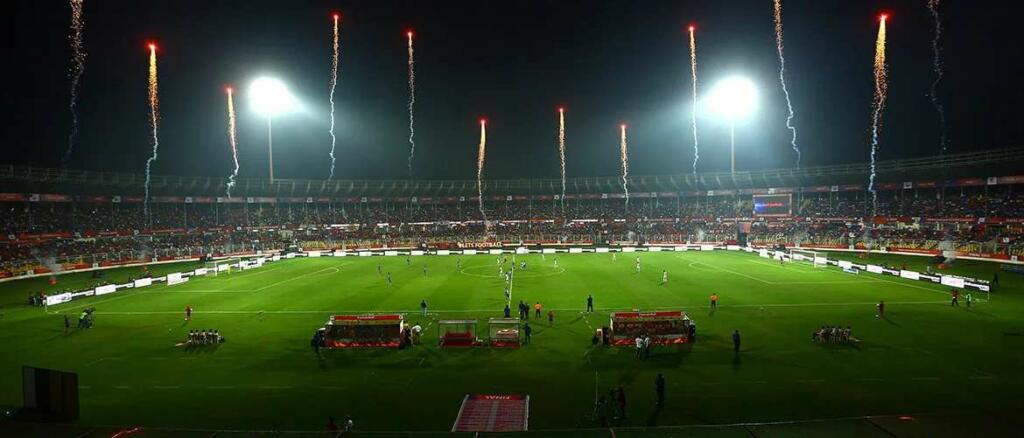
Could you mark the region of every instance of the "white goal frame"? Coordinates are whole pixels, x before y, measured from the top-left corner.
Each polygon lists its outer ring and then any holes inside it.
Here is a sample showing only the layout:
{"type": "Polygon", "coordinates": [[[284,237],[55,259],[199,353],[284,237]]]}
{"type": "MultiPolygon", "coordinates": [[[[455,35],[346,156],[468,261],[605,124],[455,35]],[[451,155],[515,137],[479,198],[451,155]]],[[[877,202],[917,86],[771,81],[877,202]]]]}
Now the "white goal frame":
{"type": "Polygon", "coordinates": [[[817,251],[798,248],[791,248],[789,251],[789,256],[792,261],[801,261],[806,263],[810,263],[815,267],[828,267],[827,257],[827,253],[821,251],[817,251]]]}
{"type": "Polygon", "coordinates": [[[228,258],[206,262],[204,266],[207,270],[206,275],[216,277],[221,273],[230,274],[232,270],[240,269],[241,257],[230,257],[228,258]]]}

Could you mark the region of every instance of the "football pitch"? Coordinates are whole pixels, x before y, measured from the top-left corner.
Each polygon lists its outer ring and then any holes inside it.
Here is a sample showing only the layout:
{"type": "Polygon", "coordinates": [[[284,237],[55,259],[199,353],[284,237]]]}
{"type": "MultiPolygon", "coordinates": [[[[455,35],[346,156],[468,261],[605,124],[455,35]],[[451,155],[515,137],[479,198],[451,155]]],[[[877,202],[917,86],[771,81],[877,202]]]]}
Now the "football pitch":
{"type": "MultiPolygon", "coordinates": [[[[352,416],[358,431],[450,431],[465,393],[529,394],[531,431],[598,428],[593,416],[595,397],[621,385],[627,396],[627,417],[612,424],[626,428],[710,425],[908,415],[972,417],[1023,409],[1021,367],[1024,363],[1024,282],[1018,274],[1000,273],[1002,284],[990,297],[974,292],[975,306],[951,308],[946,287],[865,273],[859,275],[797,263],[783,265],[744,252],[694,252],[627,254],[559,254],[515,256],[528,269],[515,273],[511,302],[542,303],[545,319],[531,319],[533,342],[519,349],[442,349],[437,346],[437,319],[480,319],[479,336],[486,337],[486,318],[501,317],[506,297],[494,256],[334,257],[283,260],[259,269],[96,297],[43,309],[24,306],[27,295],[44,287],[45,278],[0,284],[0,407],[14,409],[21,404],[20,366],[29,365],[79,373],[82,424],[228,430],[323,430],[328,418],[352,416]],[[399,311],[425,327],[423,345],[405,349],[322,350],[319,358],[309,346],[310,335],[333,314],[399,311]],[[591,347],[592,330],[608,324],[609,312],[634,310],[685,310],[697,325],[696,343],[655,347],[649,359],[637,359],[630,347],[591,347]],[[850,326],[858,344],[825,346],[811,341],[812,331],[823,325],[850,326]],[[190,349],[175,346],[192,329],[217,329],[227,340],[221,345],[190,349]],[[96,327],[64,333],[62,313],[75,317],[84,307],[96,307],[96,327]],[[667,381],[666,405],[657,408],[654,381],[659,372],[667,381]],[[732,330],[742,333],[741,352],[733,354],[732,330]],[[886,300],[886,318],[876,318],[875,303],[886,300]],[[718,309],[712,312],[707,304],[712,291],[720,296],[718,309]],[[595,313],[584,313],[587,294],[594,295],[595,313]],[[430,313],[421,317],[418,303],[427,300],[430,313]],[[196,309],[191,322],[185,321],[184,307],[196,309]],[[641,273],[633,272],[636,256],[642,259],[641,273]],[[393,275],[391,287],[377,270],[393,275]],[[552,308],[556,315],[552,326],[545,317],[552,308]],[[668,284],[661,283],[663,269],[669,273],[668,284]]],[[[961,261],[950,272],[990,279],[997,264],[961,261]]],[[[925,258],[873,255],[872,260],[924,271],[925,258]]],[[[108,271],[107,279],[114,283],[139,274],[139,267],[108,271]]],[[[88,273],[60,276],[64,287],[91,284],[88,273]]],[[[860,436],[880,433],[870,424],[858,423],[848,431],[860,436]]],[[[180,264],[153,266],[154,274],[190,269],[180,264]]]]}

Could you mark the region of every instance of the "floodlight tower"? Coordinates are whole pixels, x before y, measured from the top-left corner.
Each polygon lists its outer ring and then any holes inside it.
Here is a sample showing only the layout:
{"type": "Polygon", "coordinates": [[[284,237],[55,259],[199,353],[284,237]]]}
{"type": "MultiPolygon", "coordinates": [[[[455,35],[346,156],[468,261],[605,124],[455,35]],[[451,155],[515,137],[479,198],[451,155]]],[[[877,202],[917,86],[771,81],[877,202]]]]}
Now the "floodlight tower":
{"type": "Polygon", "coordinates": [[[274,173],[272,139],[272,121],[273,117],[293,110],[295,105],[295,99],[285,85],[278,79],[263,77],[255,80],[250,87],[251,98],[254,110],[258,113],[266,117],[268,129],[268,163],[270,183],[274,183],[274,173]]]}
{"type": "Polygon", "coordinates": [[[753,84],[749,79],[738,76],[732,76],[718,82],[711,90],[709,104],[710,113],[729,123],[730,131],[730,171],[735,174],[735,123],[746,120],[754,111],[757,101],[757,93],[753,84]]]}

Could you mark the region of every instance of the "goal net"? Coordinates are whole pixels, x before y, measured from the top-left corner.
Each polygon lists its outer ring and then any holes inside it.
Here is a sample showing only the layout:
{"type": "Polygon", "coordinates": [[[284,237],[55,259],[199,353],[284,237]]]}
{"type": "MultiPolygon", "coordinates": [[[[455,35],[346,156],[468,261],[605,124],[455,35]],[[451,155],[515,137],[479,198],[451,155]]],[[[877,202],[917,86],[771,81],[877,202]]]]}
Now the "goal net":
{"type": "Polygon", "coordinates": [[[790,259],[794,261],[799,261],[812,264],[815,267],[825,267],[828,265],[827,258],[827,253],[818,251],[793,248],[789,252],[790,259]]]}
{"type": "Polygon", "coordinates": [[[217,276],[220,274],[226,274],[231,272],[231,270],[238,269],[240,268],[241,259],[236,257],[206,262],[204,267],[207,269],[206,274],[208,276],[217,276]]]}

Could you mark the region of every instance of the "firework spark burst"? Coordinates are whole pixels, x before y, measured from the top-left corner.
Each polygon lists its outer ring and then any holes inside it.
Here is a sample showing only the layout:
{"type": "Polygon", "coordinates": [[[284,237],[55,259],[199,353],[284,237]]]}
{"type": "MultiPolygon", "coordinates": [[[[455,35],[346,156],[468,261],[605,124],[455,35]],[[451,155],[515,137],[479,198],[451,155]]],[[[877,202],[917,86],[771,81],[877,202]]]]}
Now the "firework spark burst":
{"type": "Polygon", "coordinates": [[[477,171],[478,207],[486,227],[489,227],[483,205],[482,188],[482,178],[486,152],[486,119],[480,119],[480,138],[478,148],[477,171]]]}
{"type": "Polygon", "coordinates": [[[699,152],[697,128],[697,102],[698,98],[697,91],[697,65],[696,54],[695,31],[695,26],[691,25],[688,29],[689,33],[690,64],[691,72],[691,83],[692,89],[691,96],[692,100],[691,125],[694,151],[693,172],[696,176],[697,170],[697,164],[699,160],[699,152]]]}
{"type": "Polygon", "coordinates": [[[621,165],[622,183],[625,199],[625,206],[628,210],[629,201],[628,178],[629,169],[628,152],[627,129],[627,125],[623,123],[620,127],[620,155],[621,165]]]}
{"type": "Polygon", "coordinates": [[[145,195],[144,200],[144,215],[148,223],[150,219],[150,215],[148,203],[150,196],[151,166],[158,159],[159,140],[158,136],[159,120],[159,107],[158,90],[157,67],[157,45],[151,42],[148,46],[150,52],[149,61],[148,88],[147,94],[150,110],[149,120],[152,132],[152,155],[146,160],[144,191],[145,195]]]}
{"type": "Polygon", "coordinates": [[[566,170],[565,147],[565,127],[564,108],[558,108],[559,116],[558,146],[559,152],[562,190],[560,199],[561,207],[564,214],[564,203],[566,191],[566,170]]]}
{"type": "Polygon", "coordinates": [[[407,49],[408,57],[408,84],[409,94],[408,103],[409,135],[408,139],[410,146],[410,151],[408,159],[408,166],[409,176],[412,177],[412,164],[415,152],[415,144],[414,115],[415,93],[415,63],[414,56],[413,35],[413,31],[407,31],[406,35],[408,39],[407,49]]]}
{"type": "Polygon", "coordinates": [[[938,87],[944,76],[944,67],[942,59],[942,48],[941,44],[942,30],[941,16],[939,10],[940,0],[928,0],[927,6],[931,15],[933,23],[934,35],[931,43],[933,56],[933,69],[935,73],[935,77],[931,85],[929,96],[932,103],[939,117],[940,133],[940,153],[944,154],[947,149],[948,143],[945,112],[944,107],[940,102],[938,98],[938,87]]]}
{"type": "Polygon", "coordinates": [[[226,187],[226,193],[228,198],[232,197],[231,192],[235,185],[239,169],[237,146],[236,121],[236,117],[234,107],[233,88],[226,88],[227,99],[228,119],[228,139],[232,154],[234,166],[233,172],[229,177],[226,187]]]}
{"type": "Polygon", "coordinates": [[[336,140],[335,129],[335,103],[334,98],[337,82],[337,78],[339,63],[339,28],[340,14],[335,13],[332,17],[333,19],[332,60],[331,64],[330,87],[329,99],[330,107],[330,126],[329,130],[331,138],[331,148],[329,154],[331,161],[329,180],[334,178],[336,158],[335,153],[336,140]]]}
{"type": "Polygon", "coordinates": [[[799,168],[802,154],[797,144],[797,129],[793,124],[794,112],[789,93],[785,79],[785,65],[782,16],[782,7],[781,0],[774,0],[774,26],[776,37],[777,52],[779,60],[779,78],[782,90],[784,94],[788,112],[786,120],[786,126],[791,132],[791,146],[796,155],[796,167],[799,168]]]}
{"type": "Polygon", "coordinates": [[[873,214],[877,213],[877,193],[875,185],[876,173],[876,160],[878,148],[878,139],[887,97],[887,91],[888,85],[887,81],[886,48],[886,29],[887,15],[883,13],[880,17],[876,43],[874,63],[874,91],[872,107],[872,119],[869,190],[872,194],[873,214]]]}
{"type": "Polygon", "coordinates": [[[69,108],[71,116],[71,128],[68,138],[67,148],[62,159],[62,167],[67,165],[73,151],[75,138],[78,131],[78,116],[77,112],[78,98],[78,88],[81,77],[84,72],[86,54],[84,50],[84,25],[83,10],[84,0],[70,0],[70,6],[72,12],[69,33],[70,47],[72,56],[69,70],[70,90],[70,97],[69,108]]]}

